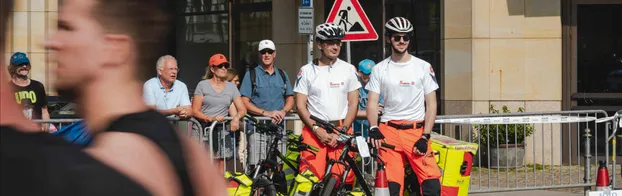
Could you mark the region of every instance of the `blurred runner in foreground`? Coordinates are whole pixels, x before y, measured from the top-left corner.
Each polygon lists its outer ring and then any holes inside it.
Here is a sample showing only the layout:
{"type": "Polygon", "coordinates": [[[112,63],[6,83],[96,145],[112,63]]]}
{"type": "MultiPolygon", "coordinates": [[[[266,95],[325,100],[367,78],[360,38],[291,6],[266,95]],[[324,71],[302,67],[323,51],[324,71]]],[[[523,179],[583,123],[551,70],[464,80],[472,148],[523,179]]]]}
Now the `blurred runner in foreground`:
{"type": "Polygon", "coordinates": [[[116,169],[145,187],[150,193],[160,195],[225,195],[224,179],[209,176],[217,173],[207,155],[196,143],[191,143],[186,137],[178,135],[169,122],[163,115],[145,105],[142,98],[142,86],[146,79],[141,76],[152,71],[152,66],[160,55],[155,51],[165,45],[166,35],[170,21],[170,5],[167,1],[157,0],[65,0],[59,10],[58,31],[46,42],[46,48],[54,52],[56,57],[51,60],[59,65],[54,71],[57,76],[54,84],[60,95],[70,97],[78,105],[89,130],[93,132],[92,144],[86,151],[100,161],[116,169]]]}
{"type": "MultiPolygon", "coordinates": [[[[0,69],[0,110],[0,195],[144,195],[150,195],[144,186],[135,182],[130,178],[117,171],[125,168],[114,168],[101,163],[75,146],[68,143],[59,137],[41,132],[40,127],[22,115],[15,115],[23,110],[15,101],[12,87],[8,82],[8,74],[5,69],[0,69]]],[[[0,0],[0,46],[4,46],[5,40],[6,21],[12,8],[12,0],[0,0]]],[[[0,47],[0,54],[7,54],[2,50],[6,47],[0,47]]],[[[0,56],[0,64],[4,64],[4,57],[0,56]]]]}

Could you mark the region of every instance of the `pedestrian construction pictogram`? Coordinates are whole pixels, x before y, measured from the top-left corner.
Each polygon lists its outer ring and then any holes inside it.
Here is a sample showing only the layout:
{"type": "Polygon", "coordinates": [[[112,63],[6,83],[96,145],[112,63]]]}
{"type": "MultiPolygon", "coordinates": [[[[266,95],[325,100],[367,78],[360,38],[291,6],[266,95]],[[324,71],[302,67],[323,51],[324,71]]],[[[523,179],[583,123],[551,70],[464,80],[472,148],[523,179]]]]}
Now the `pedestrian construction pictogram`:
{"type": "Polygon", "coordinates": [[[371,24],[367,16],[361,6],[358,0],[336,0],[333,6],[326,22],[336,24],[342,27],[346,32],[343,41],[370,41],[377,40],[378,36],[375,30],[371,24]]]}

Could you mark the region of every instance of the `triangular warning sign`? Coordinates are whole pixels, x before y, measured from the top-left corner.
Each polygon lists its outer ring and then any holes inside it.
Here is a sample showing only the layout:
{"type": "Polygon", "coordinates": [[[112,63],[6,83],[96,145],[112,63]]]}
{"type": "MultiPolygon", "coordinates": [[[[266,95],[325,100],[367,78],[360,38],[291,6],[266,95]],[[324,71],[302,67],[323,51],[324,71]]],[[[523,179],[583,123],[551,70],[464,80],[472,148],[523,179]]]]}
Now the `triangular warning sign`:
{"type": "Polygon", "coordinates": [[[372,25],[367,16],[363,10],[358,0],[336,0],[329,14],[326,22],[335,24],[341,26],[346,31],[344,41],[370,41],[378,39],[378,35],[372,25]]]}

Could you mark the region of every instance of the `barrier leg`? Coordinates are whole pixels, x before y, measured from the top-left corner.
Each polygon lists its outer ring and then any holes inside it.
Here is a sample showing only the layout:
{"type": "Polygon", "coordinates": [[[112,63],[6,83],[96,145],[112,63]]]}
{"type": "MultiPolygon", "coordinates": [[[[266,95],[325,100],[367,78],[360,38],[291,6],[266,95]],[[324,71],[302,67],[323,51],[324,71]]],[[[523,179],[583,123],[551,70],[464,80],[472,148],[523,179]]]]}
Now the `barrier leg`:
{"type": "MultiPolygon", "coordinates": [[[[589,127],[585,129],[584,140],[585,149],[584,156],[585,160],[584,167],[584,173],[585,171],[584,178],[584,183],[586,183],[586,184],[591,182],[591,175],[590,173],[591,165],[590,142],[590,136],[591,136],[589,127]]],[[[591,186],[586,186],[584,189],[586,192],[591,190],[591,186]]]]}

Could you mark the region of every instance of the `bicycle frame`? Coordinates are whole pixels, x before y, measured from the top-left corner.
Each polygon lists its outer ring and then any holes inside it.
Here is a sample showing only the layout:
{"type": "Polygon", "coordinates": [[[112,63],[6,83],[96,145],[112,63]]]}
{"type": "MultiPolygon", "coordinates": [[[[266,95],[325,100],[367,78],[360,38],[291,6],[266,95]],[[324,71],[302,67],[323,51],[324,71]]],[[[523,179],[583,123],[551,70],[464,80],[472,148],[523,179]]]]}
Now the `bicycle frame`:
{"type": "MultiPolygon", "coordinates": [[[[281,128],[271,124],[261,123],[258,120],[247,114],[244,116],[246,117],[254,122],[258,129],[265,130],[268,135],[273,135],[274,137],[272,142],[270,145],[266,158],[260,161],[260,164],[254,169],[253,174],[251,178],[254,184],[259,180],[260,174],[264,173],[271,169],[277,172],[278,166],[277,157],[281,159],[283,163],[287,165],[291,168],[296,168],[278,148],[278,144],[285,136],[282,132],[281,128]]],[[[317,148],[312,146],[304,145],[299,144],[297,150],[301,150],[300,151],[309,149],[317,152],[317,148]]],[[[253,186],[250,195],[254,195],[259,188],[262,187],[253,186]]],[[[275,172],[272,172],[270,176],[267,176],[268,180],[273,181],[273,176],[275,172]]],[[[297,175],[299,171],[294,169],[294,175],[297,175]]],[[[286,192],[291,192],[291,189],[286,192]]],[[[290,142],[289,138],[287,141],[290,142]]]]}
{"type": "Polygon", "coordinates": [[[344,166],[344,171],[340,178],[339,186],[334,189],[338,191],[336,195],[345,195],[344,188],[346,180],[350,170],[353,171],[359,184],[367,196],[372,196],[372,194],[368,184],[367,184],[355,161],[348,154],[350,151],[350,147],[352,140],[356,137],[349,137],[344,144],[341,155],[340,154],[339,160],[330,159],[328,164],[326,168],[325,175],[322,181],[323,184],[327,182],[327,176],[338,175],[332,172],[331,171],[334,164],[339,164],[344,166]]]}

